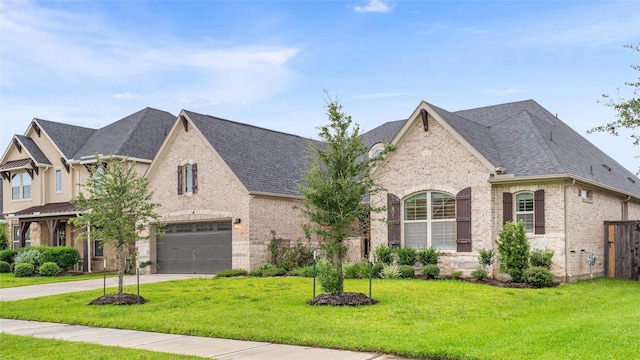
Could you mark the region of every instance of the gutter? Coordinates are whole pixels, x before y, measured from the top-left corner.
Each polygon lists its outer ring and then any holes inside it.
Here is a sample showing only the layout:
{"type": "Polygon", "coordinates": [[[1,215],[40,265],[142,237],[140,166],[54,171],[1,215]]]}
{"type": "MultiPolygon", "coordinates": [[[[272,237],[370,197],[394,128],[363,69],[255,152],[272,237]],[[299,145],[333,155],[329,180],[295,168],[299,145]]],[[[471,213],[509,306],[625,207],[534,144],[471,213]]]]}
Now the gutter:
{"type": "Polygon", "coordinates": [[[569,238],[567,229],[568,219],[568,211],[567,207],[568,195],[567,189],[572,186],[576,184],[576,179],[570,179],[572,180],[571,184],[564,185],[564,222],[565,244],[565,282],[569,282],[571,278],[570,267],[570,255],[571,253],[569,247],[569,238]]]}
{"type": "Polygon", "coordinates": [[[490,184],[502,184],[522,182],[528,181],[533,182],[541,182],[539,181],[549,182],[563,180],[568,180],[585,184],[612,192],[626,196],[629,200],[631,199],[640,200],[640,194],[630,193],[601,183],[566,173],[562,174],[541,175],[527,176],[516,176],[512,174],[496,175],[488,180],[490,184]]]}
{"type": "Polygon", "coordinates": [[[298,199],[302,199],[305,197],[298,195],[290,195],[273,193],[267,192],[251,191],[247,193],[249,194],[248,195],[260,196],[273,197],[283,198],[298,199]]]}

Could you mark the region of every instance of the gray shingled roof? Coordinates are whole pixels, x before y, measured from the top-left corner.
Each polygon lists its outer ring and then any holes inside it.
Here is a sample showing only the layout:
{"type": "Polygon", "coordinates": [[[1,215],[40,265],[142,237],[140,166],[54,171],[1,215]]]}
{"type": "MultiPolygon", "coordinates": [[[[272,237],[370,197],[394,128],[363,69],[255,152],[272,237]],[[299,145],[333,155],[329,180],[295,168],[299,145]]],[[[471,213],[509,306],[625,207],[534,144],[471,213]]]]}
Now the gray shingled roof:
{"type": "Polygon", "coordinates": [[[391,142],[395,136],[402,127],[406,121],[406,120],[400,120],[388,122],[381,125],[373,129],[362,134],[363,141],[365,145],[370,149],[374,145],[381,142],[391,142]]]}
{"type": "Polygon", "coordinates": [[[214,117],[209,115],[204,115],[184,110],[187,115],[249,191],[298,196],[298,190],[300,182],[310,160],[310,143],[320,144],[309,139],[214,117]]]}
{"type": "Polygon", "coordinates": [[[177,117],[167,112],[148,107],[95,131],[79,150],[72,157],[78,161],[81,157],[92,156],[96,154],[126,156],[141,159],[152,160],[162,144],[166,135],[177,117]]]}
{"type": "Polygon", "coordinates": [[[52,140],[68,160],[72,159],[75,154],[97,130],[84,127],[66,124],[40,119],[33,119],[40,127],[52,140]]]}
{"type": "MultiPolygon", "coordinates": [[[[519,176],[528,176],[562,174],[572,175],[632,194],[640,195],[640,180],[633,174],[533,100],[516,102],[454,112],[454,114],[469,121],[449,122],[453,127],[496,166],[504,167],[507,173],[519,176]],[[485,144],[480,143],[482,137],[486,137],[485,144]]],[[[435,110],[440,114],[441,110],[435,110]]]]}
{"type": "Polygon", "coordinates": [[[31,155],[33,159],[37,164],[48,165],[52,165],[52,164],[42,151],[37,145],[31,138],[20,135],[15,135],[15,136],[23,146],[31,155]]]}

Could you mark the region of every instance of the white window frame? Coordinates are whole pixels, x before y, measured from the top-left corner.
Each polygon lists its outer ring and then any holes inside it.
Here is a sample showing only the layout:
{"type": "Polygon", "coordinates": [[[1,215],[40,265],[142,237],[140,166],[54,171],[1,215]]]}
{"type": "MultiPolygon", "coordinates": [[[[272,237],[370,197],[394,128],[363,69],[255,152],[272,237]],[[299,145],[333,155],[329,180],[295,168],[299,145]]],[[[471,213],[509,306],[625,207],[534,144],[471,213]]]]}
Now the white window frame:
{"type": "Polygon", "coordinates": [[[63,192],[62,185],[62,168],[56,168],[55,171],[55,192],[57,193],[61,193],[63,192]]]}
{"type": "MultiPolygon", "coordinates": [[[[424,248],[433,247],[442,251],[456,251],[457,247],[455,208],[455,196],[446,192],[440,191],[426,191],[413,194],[403,200],[403,245],[415,248],[424,248]],[[433,199],[436,194],[446,195],[454,204],[454,211],[452,216],[444,219],[434,219],[433,215],[433,199]],[[422,196],[426,196],[426,211],[425,218],[421,219],[408,219],[407,202],[413,199],[422,196]],[[451,230],[453,234],[446,245],[434,244],[434,225],[444,224],[446,230],[451,230]],[[416,241],[408,241],[409,232],[408,229],[414,224],[423,224],[427,227],[419,230],[426,233],[426,239],[418,239],[425,241],[420,244],[416,241]]],[[[422,233],[420,236],[424,236],[422,233]]]]}
{"type": "Polygon", "coordinates": [[[15,172],[11,173],[11,201],[32,200],[32,184],[33,180],[27,171],[22,172],[15,172]],[[14,192],[14,188],[18,188],[17,198],[14,192]],[[28,197],[24,195],[28,188],[28,197]],[[18,183],[14,183],[14,179],[17,179],[18,183]]]}
{"type": "Polygon", "coordinates": [[[533,192],[527,191],[515,193],[514,209],[515,219],[516,223],[522,220],[527,233],[534,233],[535,227],[535,197],[533,192]]]}
{"type": "Polygon", "coordinates": [[[183,166],[183,170],[184,174],[183,173],[184,185],[183,183],[185,195],[186,194],[193,194],[193,188],[194,184],[193,177],[193,164],[188,163],[183,166]]]}

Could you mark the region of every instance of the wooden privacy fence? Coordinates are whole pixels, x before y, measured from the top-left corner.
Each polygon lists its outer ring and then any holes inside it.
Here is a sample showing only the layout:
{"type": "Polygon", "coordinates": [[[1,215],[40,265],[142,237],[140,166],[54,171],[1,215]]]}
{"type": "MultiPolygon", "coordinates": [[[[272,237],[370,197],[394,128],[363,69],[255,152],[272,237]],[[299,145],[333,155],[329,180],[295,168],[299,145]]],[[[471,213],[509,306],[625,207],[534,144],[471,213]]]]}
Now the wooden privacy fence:
{"type": "Polygon", "coordinates": [[[605,239],[604,253],[605,275],[611,278],[629,279],[640,281],[640,231],[638,231],[638,221],[607,221],[604,223],[605,229],[605,239]]]}

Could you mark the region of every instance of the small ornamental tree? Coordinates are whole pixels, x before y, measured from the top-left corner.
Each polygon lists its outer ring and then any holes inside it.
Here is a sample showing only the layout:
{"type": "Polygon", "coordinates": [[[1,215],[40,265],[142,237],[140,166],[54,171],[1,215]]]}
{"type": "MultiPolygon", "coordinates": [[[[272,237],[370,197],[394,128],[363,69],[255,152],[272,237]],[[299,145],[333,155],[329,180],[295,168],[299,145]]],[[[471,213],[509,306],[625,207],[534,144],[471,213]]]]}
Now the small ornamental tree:
{"type": "MultiPolygon", "coordinates": [[[[111,157],[105,168],[102,165],[102,161],[96,154],[96,164],[93,168],[92,176],[82,185],[86,193],[81,193],[71,201],[78,211],[82,212],[81,216],[71,219],[72,223],[77,227],[84,228],[91,227],[91,236],[95,239],[101,239],[101,246],[108,244],[114,247],[117,251],[118,277],[118,295],[123,295],[123,278],[125,265],[124,250],[139,240],[148,239],[149,235],[143,235],[142,231],[153,223],[158,225],[159,215],[153,211],[161,204],[151,202],[153,193],[148,190],[148,179],[137,175],[135,168],[135,163],[127,159],[111,157]]],[[[161,231],[157,231],[155,236],[162,236],[161,231]]],[[[86,237],[88,233],[81,233],[81,237],[86,237]]]]}
{"type": "Polygon", "coordinates": [[[387,143],[383,151],[369,158],[368,149],[363,142],[358,124],[352,123],[351,117],[344,114],[338,101],[328,98],[326,107],[329,124],[319,128],[319,135],[324,143],[320,146],[311,144],[311,165],[303,176],[300,192],[303,196],[301,210],[310,221],[309,229],[321,237],[323,246],[337,272],[337,283],[331,292],[337,294],[342,294],[344,290],[342,265],[346,251],[344,240],[358,234],[358,228],[354,225],[359,218],[368,212],[373,213],[384,211],[384,207],[376,207],[372,203],[362,201],[368,195],[372,196],[384,190],[373,181],[371,174],[374,167],[390,152],[395,148],[387,143]]]}
{"type": "MultiPolygon", "coordinates": [[[[0,250],[3,250],[10,249],[9,238],[7,232],[7,225],[3,223],[0,223],[0,250]]],[[[0,200],[1,202],[1,197],[0,200]]]]}
{"type": "Polygon", "coordinates": [[[523,273],[529,266],[529,243],[522,220],[517,223],[510,221],[504,225],[502,230],[499,235],[499,239],[496,242],[498,247],[500,266],[500,271],[511,275],[514,281],[519,282],[523,281],[523,273]]]}

